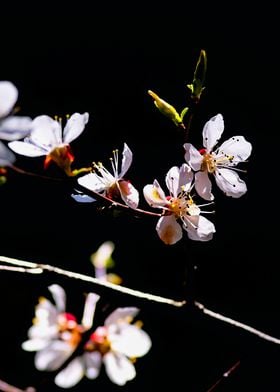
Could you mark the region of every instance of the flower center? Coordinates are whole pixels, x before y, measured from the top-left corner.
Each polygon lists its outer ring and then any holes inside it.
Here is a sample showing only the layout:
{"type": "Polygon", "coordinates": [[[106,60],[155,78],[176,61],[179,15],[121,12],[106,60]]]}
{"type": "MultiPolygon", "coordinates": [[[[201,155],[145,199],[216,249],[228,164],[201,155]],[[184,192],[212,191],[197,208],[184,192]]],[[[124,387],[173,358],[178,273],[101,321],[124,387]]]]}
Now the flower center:
{"type": "Polygon", "coordinates": [[[187,192],[183,191],[176,198],[174,197],[170,197],[169,200],[170,204],[168,206],[169,210],[178,218],[182,216],[183,215],[193,215],[192,209],[193,211],[194,207],[196,209],[198,208],[191,197],[187,192]]]}
{"type": "Polygon", "coordinates": [[[210,173],[214,173],[216,169],[217,164],[216,160],[211,153],[204,152],[202,155],[203,155],[203,160],[201,166],[201,170],[203,171],[207,171],[210,173]]]}
{"type": "Polygon", "coordinates": [[[111,345],[108,339],[107,335],[108,335],[106,327],[98,327],[95,332],[91,334],[89,341],[86,343],[85,348],[86,350],[91,352],[94,351],[98,351],[103,355],[104,355],[111,350],[111,345]]]}

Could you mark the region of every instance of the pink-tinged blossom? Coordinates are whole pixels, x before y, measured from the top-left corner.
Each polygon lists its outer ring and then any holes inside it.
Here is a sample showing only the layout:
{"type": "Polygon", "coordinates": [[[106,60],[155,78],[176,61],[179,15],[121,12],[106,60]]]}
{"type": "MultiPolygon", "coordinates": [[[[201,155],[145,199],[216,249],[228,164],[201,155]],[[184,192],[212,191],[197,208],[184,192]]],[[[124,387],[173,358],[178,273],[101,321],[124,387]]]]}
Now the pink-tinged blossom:
{"type": "Polygon", "coordinates": [[[159,208],[164,211],[164,215],[159,220],[156,227],[157,232],[160,238],[165,244],[170,245],[174,244],[182,238],[183,234],[182,228],[187,231],[188,237],[193,240],[202,241],[208,241],[212,239],[215,228],[212,222],[200,215],[201,212],[200,207],[205,206],[195,204],[190,194],[192,186],[193,174],[190,167],[184,163],[180,168],[176,167],[172,167],[168,172],[166,176],[166,185],[170,193],[167,197],[156,179],[153,184],[146,185],[143,190],[146,201],[152,207],[159,208]]]}
{"type": "MultiPolygon", "coordinates": [[[[32,120],[28,117],[24,116],[18,116],[10,115],[18,98],[18,91],[14,84],[8,81],[0,81],[0,139],[10,141],[19,139],[24,137],[30,132],[32,120]]],[[[10,166],[15,160],[15,156],[0,140],[0,167],[10,166]]]]}
{"type": "Polygon", "coordinates": [[[71,164],[75,160],[70,148],[70,143],[78,137],[83,132],[89,117],[88,113],[80,114],[75,112],[67,121],[63,131],[62,128],[61,121],[56,120],[46,115],[37,116],[33,121],[30,136],[26,137],[23,141],[14,141],[9,143],[9,147],[15,152],[22,155],[30,157],[35,157],[46,156],[45,161],[45,169],[51,161],[53,161],[70,176],[74,174],[71,169],[71,164]]]}
{"type": "Polygon", "coordinates": [[[31,327],[28,331],[28,335],[29,339],[22,344],[22,348],[27,351],[36,351],[35,358],[35,367],[39,370],[49,371],[56,370],[67,360],[77,347],[81,340],[83,333],[91,328],[92,325],[96,302],[99,300],[99,296],[93,293],[89,293],[86,298],[83,316],[81,324],[78,324],[76,317],[73,314],[66,312],[66,297],[65,292],[61,286],[54,284],[48,287],[54,299],[54,304],[45,298],[41,298],[35,310],[35,318],[31,327]]]}
{"type": "Polygon", "coordinates": [[[228,196],[235,198],[241,197],[247,190],[246,184],[239,176],[236,171],[243,171],[236,168],[238,163],[246,161],[250,155],[252,150],[252,144],[247,142],[243,136],[234,136],[227,140],[217,148],[213,150],[220,139],[224,129],[224,123],[222,115],[218,114],[210,119],[205,125],[203,129],[203,143],[204,149],[198,151],[192,144],[188,143],[184,144],[186,161],[195,172],[195,188],[198,194],[203,198],[207,200],[213,200],[212,185],[208,175],[213,175],[219,188],[228,196]]]}
{"type": "Polygon", "coordinates": [[[114,383],[121,386],[125,385],[127,381],[132,380],[136,375],[134,363],[137,358],[145,355],[151,348],[151,340],[147,333],[143,331],[138,323],[130,324],[139,311],[136,307],[126,307],[124,308],[118,308],[109,315],[105,321],[104,325],[97,328],[86,344],[84,354],[74,359],[67,367],[57,374],[55,381],[56,385],[65,388],[70,388],[77,384],[84,376],[90,379],[94,379],[98,377],[102,364],[104,364],[106,372],[110,380],[114,383]]]}
{"type": "MultiPolygon", "coordinates": [[[[139,193],[130,182],[124,179],[124,177],[131,165],[133,156],[132,152],[125,142],[122,157],[121,168],[119,172],[119,159],[118,150],[113,150],[113,158],[111,158],[112,174],[102,165],[102,163],[95,164],[95,171],[79,178],[78,183],[84,187],[97,193],[99,193],[113,200],[120,198],[124,201],[125,204],[134,209],[137,208],[139,201],[139,193]]],[[[77,195],[71,195],[78,202],[92,201],[87,198],[84,200],[82,193],[77,195]]]]}

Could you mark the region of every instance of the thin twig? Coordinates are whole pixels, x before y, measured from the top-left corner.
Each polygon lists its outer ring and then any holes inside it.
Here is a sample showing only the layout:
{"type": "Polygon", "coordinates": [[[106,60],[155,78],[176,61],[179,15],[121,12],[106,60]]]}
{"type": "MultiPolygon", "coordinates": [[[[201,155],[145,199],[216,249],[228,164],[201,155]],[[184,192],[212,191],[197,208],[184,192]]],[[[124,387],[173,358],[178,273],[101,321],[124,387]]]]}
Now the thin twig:
{"type": "MultiPolygon", "coordinates": [[[[75,188],[77,189],[81,188],[84,193],[92,195],[97,198],[102,199],[108,202],[113,206],[117,206],[138,214],[143,215],[145,215],[161,217],[162,215],[161,213],[157,213],[150,211],[145,210],[138,208],[133,209],[128,206],[127,205],[117,201],[111,199],[106,196],[92,190],[90,190],[79,184],[75,184],[75,188]]],[[[73,180],[73,177],[59,178],[55,177],[51,177],[28,171],[27,171],[16,166],[11,164],[9,168],[21,174],[35,177],[40,178],[46,180],[50,180],[62,182],[63,181],[68,181],[73,180]]]]}
{"type": "MultiPolygon", "coordinates": [[[[37,263],[30,263],[30,262],[4,256],[0,256],[0,262],[4,262],[10,264],[31,269],[36,269],[36,273],[38,274],[44,271],[48,271],[71,278],[88,282],[114,290],[125,294],[144,299],[177,307],[181,307],[187,304],[187,300],[179,301],[147,293],[111,283],[107,281],[102,281],[96,278],[70,271],[57,267],[49,265],[37,263]]],[[[259,337],[260,338],[271,342],[280,345],[280,339],[274,337],[254,328],[235,320],[213,311],[207,308],[202,304],[196,301],[195,300],[194,305],[207,316],[217,319],[231,325],[244,330],[259,337]]],[[[21,272],[26,272],[24,268],[23,268],[18,271],[21,272]]]]}
{"type": "Polygon", "coordinates": [[[20,389],[5,382],[1,380],[0,381],[0,391],[5,392],[36,392],[36,390],[32,387],[28,387],[25,389],[20,389]]]}
{"type": "Polygon", "coordinates": [[[40,268],[28,268],[18,267],[8,266],[0,265],[0,270],[10,271],[15,272],[19,272],[35,274],[39,274],[43,272],[44,271],[40,268]]]}
{"type": "Polygon", "coordinates": [[[208,392],[213,392],[216,388],[223,380],[224,379],[231,375],[239,366],[240,364],[240,360],[238,360],[235,364],[222,375],[223,376],[219,378],[207,391],[208,392]]]}
{"type": "MultiPolygon", "coordinates": [[[[57,274],[66,276],[70,278],[76,279],[92,283],[101,286],[109,288],[122,293],[156,302],[163,303],[178,307],[181,307],[186,304],[186,301],[178,301],[171,299],[147,293],[142,292],[138,290],[131,289],[126,287],[114,284],[107,281],[102,281],[96,278],[78,273],[59,268],[54,266],[36,263],[32,263],[25,261],[7,257],[3,256],[0,256],[0,262],[3,262],[24,267],[31,269],[35,268],[38,273],[45,271],[53,272],[57,274]]],[[[17,272],[25,272],[24,268],[17,272]]]]}
{"type": "Polygon", "coordinates": [[[198,302],[193,303],[205,314],[211,317],[219,320],[232,325],[238,328],[244,329],[245,330],[253,334],[254,334],[263,339],[274,343],[276,344],[280,344],[280,339],[271,336],[256,329],[245,324],[230,318],[206,308],[204,305],[198,302]]]}

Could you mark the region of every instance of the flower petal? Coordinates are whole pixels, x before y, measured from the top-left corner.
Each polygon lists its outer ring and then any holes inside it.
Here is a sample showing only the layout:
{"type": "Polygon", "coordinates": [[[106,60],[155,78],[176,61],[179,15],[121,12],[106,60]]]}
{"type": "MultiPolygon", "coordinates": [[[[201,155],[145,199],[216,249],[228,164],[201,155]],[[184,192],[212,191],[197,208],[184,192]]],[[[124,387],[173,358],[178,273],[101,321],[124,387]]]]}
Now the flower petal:
{"type": "Polygon", "coordinates": [[[96,201],[97,200],[77,190],[74,191],[78,193],[72,194],[71,193],[71,197],[76,201],[82,203],[91,203],[96,201]]]}
{"type": "Polygon", "coordinates": [[[10,116],[0,122],[0,139],[7,140],[11,141],[23,138],[29,133],[30,133],[32,121],[30,117],[10,116]]]}
{"type": "Polygon", "coordinates": [[[122,155],[122,162],[121,171],[119,175],[119,177],[120,179],[124,177],[125,174],[128,170],[131,165],[133,156],[132,152],[125,142],[124,145],[124,147],[122,155]]]}
{"type": "Polygon", "coordinates": [[[119,353],[108,352],[103,359],[107,375],[112,382],[120,386],[125,385],[126,382],[133,379],[137,375],[134,367],[130,360],[123,355],[117,354],[119,353]]]}
{"type": "Polygon", "coordinates": [[[66,306],[66,294],[64,290],[61,286],[57,284],[52,284],[54,285],[50,285],[48,288],[52,295],[54,299],[56,306],[58,312],[60,313],[65,312],[66,306]]]}
{"type": "Polygon", "coordinates": [[[57,121],[46,115],[42,115],[35,118],[32,123],[32,128],[30,136],[27,141],[29,141],[39,147],[49,152],[54,148],[62,145],[62,137],[61,122],[57,121]]]}
{"type": "Polygon", "coordinates": [[[0,141],[0,167],[3,167],[8,166],[14,162],[16,158],[14,154],[0,141]]]}
{"type": "Polygon", "coordinates": [[[78,137],[83,131],[85,127],[85,126],[88,122],[89,118],[89,115],[86,111],[84,114],[76,113],[73,114],[68,120],[64,129],[63,134],[63,142],[67,144],[68,144],[78,137]]]}
{"type": "Polygon", "coordinates": [[[243,136],[235,136],[227,140],[217,149],[216,154],[218,155],[220,154],[230,156],[232,157],[231,161],[228,165],[235,165],[246,160],[250,155],[252,150],[252,146],[251,143],[247,142],[243,136]]]}
{"type": "Polygon", "coordinates": [[[220,168],[222,169],[217,169],[215,173],[215,179],[218,186],[227,196],[230,196],[234,198],[238,198],[240,197],[247,192],[247,188],[246,183],[242,180],[241,180],[239,176],[235,171],[228,169],[224,169],[220,168]]]}
{"type": "Polygon", "coordinates": [[[208,173],[207,171],[200,171],[195,174],[195,188],[199,196],[206,200],[213,200],[214,198],[213,194],[211,192],[212,188],[212,184],[209,178],[208,173]]]}
{"type": "Polygon", "coordinates": [[[24,341],[21,346],[23,350],[28,351],[38,351],[43,349],[49,345],[50,341],[47,339],[29,339],[31,340],[24,341]]]}
{"type": "Polygon", "coordinates": [[[200,170],[203,159],[202,155],[200,153],[193,145],[189,143],[185,143],[184,146],[185,150],[185,154],[184,157],[188,165],[195,171],[196,171],[200,170]]]}
{"type": "Polygon", "coordinates": [[[105,190],[105,185],[103,180],[102,177],[101,177],[94,173],[90,173],[78,178],[78,183],[86,188],[95,192],[100,193],[105,190]]]}
{"type": "Polygon", "coordinates": [[[178,222],[177,223],[176,219],[174,215],[167,215],[169,216],[164,216],[160,218],[157,224],[156,229],[158,234],[160,238],[164,243],[168,245],[172,245],[179,241],[182,237],[183,233],[182,234],[182,229],[178,222]]]}
{"type": "Polygon", "coordinates": [[[91,328],[93,323],[93,319],[96,307],[96,304],[100,298],[100,296],[94,293],[89,293],[86,298],[83,316],[81,324],[84,326],[85,330],[87,330],[91,328]]]}
{"type": "Polygon", "coordinates": [[[104,324],[105,326],[109,326],[116,323],[127,323],[128,319],[132,319],[138,314],[139,310],[138,308],[134,307],[124,307],[122,308],[118,308],[113,311],[106,319],[104,324]]]}
{"type": "Polygon", "coordinates": [[[188,235],[189,238],[196,241],[208,241],[212,239],[213,237],[213,233],[215,233],[215,227],[211,221],[200,215],[198,216],[191,216],[185,217],[184,222],[183,228],[187,231],[188,235]]]}
{"type": "Polygon", "coordinates": [[[14,84],[8,81],[1,81],[0,84],[0,118],[4,117],[10,113],[14,106],[18,98],[18,91],[14,84]]]}
{"type": "Polygon", "coordinates": [[[174,166],[168,171],[165,179],[167,188],[170,192],[171,196],[176,197],[180,191],[179,190],[179,177],[180,177],[179,173],[180,171],[178,167],[176,166],[174,166]]]}
{"type": "Polygon", "coordinates": [[[96,351],[88,353],[87,352],[83,355],[85,363],[86,371],[86,377],[90,379],[94,379],[98,377],[102,363],[102,357],[100,352],[96,351]]]}
{"type": "Polygon", "coordinates": [[[85,373],[85,369],[84,362],[82,357],[77,357],[71,361],[67,366],[66,368],[65,368],[57,374],[54,380],[55,384],[60,387],[63,388],[70,388],[74,386],[81,381],[85,373]]]}
{"type": "Polygon", "coordinates": [[[65,342],[58,340],[54,340],[56,341],[51,342],[47,347],[42,350],[38,351],[35,356],[35,365],[36,369],[44,371],[50,371],[57,370],[70,356],[73,352],[73,347],[65,342]]]}
{"type": "Polygon", "coordinates": [[[221,137],[222,134],[224,130],[224,124],[223,117],[221,114],[217,114],[217,115],[213,117],[207,122],[206,123],[203,129],[203,144],[205,148],[206,148],[208,152],[211,152],[213,148],[217,143],[221,137]]]}
{"type": "Polygon", "coordinates": [[[9,148],[18,154],[30,157],[37,157],[46,155],[48,152],[44,149],[40,147],[33,145],[33,144],[26,141],[13,141],[8,143],[9,148]]]}
{"type": "Polygon", "coordinates": [[[146,332],[134,325],[128,324],[124,324],[114,333],[109,333],[108,338],[111,344],[112,350],[123,354],[129,357],[140,357],[146,354],[150,349],[152,344],[149,336],[146,332]]]}
{"type": "Polygon", "coordinates": [[[129,206],[130,208],[135,209],[138,207],[139,201],[139,193],[135,187],[128,181],[122,180],[120,180],[116,183],[118,184],[118,188],[120,192],[122,200],[126,203],[125,204],[129,206]]]}
{"type": "Polygon", "coordinates": [[[166,197],[164,192],[156,179],[153,184],[149,184],[144,187],[143,192],[145,198],[148,204],[152,207],[162,208],[168,204],[168,201],[166,197]]]}

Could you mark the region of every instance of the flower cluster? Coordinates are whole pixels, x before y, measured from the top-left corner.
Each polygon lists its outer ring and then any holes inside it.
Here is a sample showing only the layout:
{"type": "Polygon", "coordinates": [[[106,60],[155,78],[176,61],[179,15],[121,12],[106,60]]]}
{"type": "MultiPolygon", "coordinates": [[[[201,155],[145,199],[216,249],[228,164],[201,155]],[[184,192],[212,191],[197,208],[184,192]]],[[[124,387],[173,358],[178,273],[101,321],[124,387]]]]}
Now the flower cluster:
{"type": "Polygon", "coordinates": [[[119,385],[123,385],[137,375],[133,363],[137,358],[145,355],[151,349],[151,341],[147,333],[142,330],[140,322],[131,323],[140,310],[134,307],[116,308],[105,320],[104,325],[98,326],[85,341],[84,334],[91,329],[97,301],[101,298],[92,292],[87,295],[81,324],[78,323],[76,318],[73,314],[66,312],[66,297],[64,289],[56,283],[48,287],[54,299],[54,304],[46,298],[41,298],[35,310],[35,317],[32,325],[28,332],[29,339],[22,344],[22,348],[27,351],[35,351],[35,367],[42,371],[54,371],[60,369],[63,365],[74,353],[78,346],[82,345],[83,354],[72,359],[55,377],[55,382],[59,387],[69,388],[75,385],[85,376],[90,379],[94,379],[98,377],[102,364],[104,364],[107,375],[112,382],[119,385]]]}

